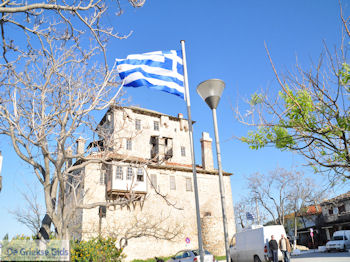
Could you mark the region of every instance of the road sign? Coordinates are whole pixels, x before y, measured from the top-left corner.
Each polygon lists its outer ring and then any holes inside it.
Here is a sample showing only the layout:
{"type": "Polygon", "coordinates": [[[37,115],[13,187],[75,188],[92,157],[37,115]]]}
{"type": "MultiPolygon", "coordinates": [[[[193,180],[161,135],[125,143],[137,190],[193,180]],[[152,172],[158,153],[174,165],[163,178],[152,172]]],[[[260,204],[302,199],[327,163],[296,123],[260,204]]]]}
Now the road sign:
{"type": "Polygon", "coordinates": [[[246,216],[247,220],[252,220],[253,221],[254,220],[254,216],[249,212],[246,212],[246,216]]]}

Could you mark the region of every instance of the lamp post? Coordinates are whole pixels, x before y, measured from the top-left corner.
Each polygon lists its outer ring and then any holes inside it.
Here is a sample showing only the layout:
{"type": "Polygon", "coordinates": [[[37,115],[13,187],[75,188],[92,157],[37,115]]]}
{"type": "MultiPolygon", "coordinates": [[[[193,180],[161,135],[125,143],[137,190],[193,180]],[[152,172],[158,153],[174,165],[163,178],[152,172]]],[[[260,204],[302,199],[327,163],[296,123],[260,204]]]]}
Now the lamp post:
{"type": "Polygon", "coordinates": [[[0,193],[2,189],[2,179],[1,175],[2,163],[3,158],[2,153],[0,150],[0,193]]]}
{"type": "Polygon", "coordinates": [[[223,91],[225,87],[225,83],[219,79],[211,79],[203,82],[199,84],[197,88],[197,92],[201,97],[208,105],[212,111],[213,121],[214,125],[215,139],[217,156],[217,160],[219,175],[219,182],[221,201],[223,221],[224,234],[226,257],[226,261],[228,262],[230,261],[230,257],[228,240],[227,225],[227,221],[225,207],[225,197],[224,190],[222,169],[221,160],[221,156],[219,142],[218,129],[217,124],[216,109],[220,100],[223,91]]]}

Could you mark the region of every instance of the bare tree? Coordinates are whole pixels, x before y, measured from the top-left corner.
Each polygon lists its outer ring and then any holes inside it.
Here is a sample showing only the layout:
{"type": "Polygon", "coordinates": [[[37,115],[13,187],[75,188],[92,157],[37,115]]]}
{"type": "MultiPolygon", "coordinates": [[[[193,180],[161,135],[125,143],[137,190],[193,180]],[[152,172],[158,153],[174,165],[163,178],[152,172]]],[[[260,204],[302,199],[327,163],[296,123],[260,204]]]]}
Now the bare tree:
{"type": "Polygon", "coordinates": [[[143,214],[138,216],[134,215],[129,221],[129,225],[125,227],[126,226],[117,225],[114,223],[110,225],[105,227],[105,234],[109,236],[114,237],[119,240],[120,248],[125,248],[128,244],[131,239],[146,237],[154,238],[155,239],[160,240],[177,241],[179,236],[182,236],[184,227],[183,223],[171,221],[171,214],[165,215],[160,212],[158,217],[143,214]]]}
{"type": "Polygon", "coordinates": [[[298,221],[307,206],[312,205],[316,206],[323,197],[325,191],[312,179],[305,176],[303,172],[297,171],[289,171],[279,168],[267,175],[256,173],[248,177],[248,187],[252,195],[252,201],[255,197],[272,219],[274,224],[280,224],[286,226],[286,215],[293,214],[294,224],[294,234],[296,240],[298,221]]]}
{"type": "MultiPolygon", "coordinates": [[[[2,55],[0,59],[0,135],[8,136],[16,153],[20,158],[33,167],[35,175],[41,184],[45,199],[46,214],[42,222],[46,230],[40,230],[42,234],[46,231],[46,237],[52,221],[59,238],[67,238],[69,234],[68,229],[69,213],[66,192],[70,176],[89,163],[104,162],[106,157],[87,157],[88,152],[71,153],[77,139],[90,131],[90,140],[95,129],[94,114],[117,102],[119,91],[115,88],[120,85],[115,78],[114,66],[108,66],[106,47],[109,38],[125,38],[104,23],[107,13],[121,13],[119,1],[108,2],[101,0],[90,1],[50,1],[30,2],[4,1],[0,4],[1,22],[2,55]],[[74,165],[69,164],[75,159],[81,160],[74,165]]],[[[128,0],[135,7],[140,7],[145,2],[141,0],[128,0]]]]}
{"type": "MultiPolygon", "coordinates": [[[[4,64],[13,67],[15,62],[26,60],[27,56],[36,55],[44,55],[51,54],[50,46],[55,42],[66,43],[71,41],[71,44],[79,46],[79,50],[83,56],[90,56],[96,49],[100,50],[105,61],[106,70],[108,69],[106,51],[106,42],[109,37],[118,38],[123,38],[126,36],[119,36],[118,32],[113,31],[113,27],[106,25],[104,18],[107,14],[121,14],[121,6],[119,0],[109,1],[102,0],[76,1],[67,1],[63,0],[49,1],[20,1],[4,0],[0,5],[1,20],[2,58],[4,64]],[[92,46],[87,43],[92,39],[92,46]]],[[[140,7],[144,4],[145,0],[127,0],[135,7],[140,7]]]]}
{"type": "Polygon", "coordinates": [[[242,229],[246,227],[247,226],[246,217],[247,208],[246,207],[247,202],[246,200],[242,200],[238,202],[234,205],[234,210],[235,214],[236,224],[240,226],[242,229]]]}
{"type": "Polygon", "coordinates": [[[111,75],[112,71],[107,75],[103,75],[104,69],[100,67],[89,67],[77,57],[74,48],[68,49],[56,47],[55,52],[58,56],[44,56],[40,58],[33,56],[23,68],[23,72],[19,73],[7,74],[6,87],[0,91],[2,100],[0,107],[0,134],[8,136],[11,140],[13,148],[19,157],[33,167],[35,175],[41,184],[45,197],[46,213],[55,226],[60,237],[65,237],[64,229],[66,226],[63,218],[65,213],[65,192],[69,174],[73,172],[82,166],[94,161],[102,161],[91,157],[79,165],[70,166],[66,164],[73,159],[84,159],[86,152],[71,154],[71,149],[80,135],[93,131],[92,126],[95,122],[91,114],[95,111],[103,110],[115,102],[118,92],[112,83],[114,79],[111,75]]]}
{"type": "Polygon", "coordinates": [[[314,205],[317,211],[317,207],[325,195],[325,191],[315,183],[312,179],[305,177],[303,173],[297,171],[293,173],[293,177],[292,182],[289,187],[290,193],[288,201],[288,210],[293,214],[294,222],[294,248],[296,248],[296,244],[298,224],[298,220],[300,217],[303,221],[303,217],[305,214],[305,210],[309,205],[314,205]]]}
{"type": "Polygon", "coordinates": [[[34,235],[38,234],[41,227],[41,222],[43,217],[45,213],[44,208],[40,203],[38,199],[38,192],[34,191],[30,186],[27,186],[27,192],[20,192],[24,200],[25,206],[19,207],[15,209],[9,211],[15,218],[18,222],[26,226],[34,235]]]}
{"type": "Polygon", "coordinates": [[[274,223],[284,225],[284,218],[287,210],[286,209],[288,199],[290,196],[290,189],[289,187],[292,182],[292,173],[280,168],[278,168],[267,175],[265,174],[255,173],[248,177],[248,187],[252,195],[252,199],[256,199],[258,202],[266,211],[271,217],[274,223]]]}
{"type": "Polygon", "coordinates": [[[234,207],[236,222],[237,226],[240,226],[242,229],[247,227],[250,223],[253,223],[253,221],[251,222],[247,219],[247,212],[248,212],[253,215],[253,217],[254,221],[258,224],[263,224],[264,221],[266,221],[267,217],[264,211],[265,210],[260,210],[257,200],[253,198],[249,197],[243,197],[238,203],[237,201],[234,207]]]}

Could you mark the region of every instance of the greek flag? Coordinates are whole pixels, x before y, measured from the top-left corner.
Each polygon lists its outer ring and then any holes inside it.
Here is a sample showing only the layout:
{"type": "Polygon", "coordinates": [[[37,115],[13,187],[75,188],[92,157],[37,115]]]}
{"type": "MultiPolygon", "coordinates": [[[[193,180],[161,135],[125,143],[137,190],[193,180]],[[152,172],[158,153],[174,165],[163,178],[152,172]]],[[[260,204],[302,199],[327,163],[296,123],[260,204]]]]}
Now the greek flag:
{"type": "Polygon", "coordinates": [[[117,70],[121,79],[124,83],[124,86],[131,87],[139,87],[143,86],[167,92],[184,98],[184,80],[182,56],[182,51],[169,50],[171,51],[159,51],[140,54],[136,54],[128,55],[126,59],[116,59],[117,70]]]}

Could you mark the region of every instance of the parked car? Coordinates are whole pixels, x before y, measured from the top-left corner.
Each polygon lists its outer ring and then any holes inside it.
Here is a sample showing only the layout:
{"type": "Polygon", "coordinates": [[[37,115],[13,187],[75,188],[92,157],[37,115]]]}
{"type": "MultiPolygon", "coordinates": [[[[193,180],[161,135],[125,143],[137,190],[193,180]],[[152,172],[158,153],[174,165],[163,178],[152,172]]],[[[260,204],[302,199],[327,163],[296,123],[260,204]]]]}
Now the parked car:
{"type": "MultiPolygon", "coordinates": [[[[197,250],[184,250],[177,252],[175,256],[174,256],[169,260],[166,262],[200,262],[200,258],[199,251],[197,250]]],[[[205,250],[204,258],[204,262],[217,262],[214,256],[210,252],[205,250]]]]}
{"type": "Polygon", "coordinates": [[[334,232],[332,239],[326,243],[326,247],[328,253],[329,252],[333,250],[341,250],[345,251],[346,249],[350,249],[350,230],[342,230],[334,232]]]}
{"type": "MultiPolygon", "coordinates": [[[[256,225],[252,225],[251,228],[245,229],[241,232],[236,233],[234,237],[235,241],[235,245],[230,246],[230,254],[231,262],[253,262],[270,261],[270,257],[273,255],[270,252],[268,243],[271,238],[273,234],[277,242],[278,242],[282,234],[286,235],[285,228],[281,225],[274,225],[268,226],[256,225]]],[[[279,261],[283,261],[283,256],[280,250],[278,252],[278,257],[279,261]]]]}

